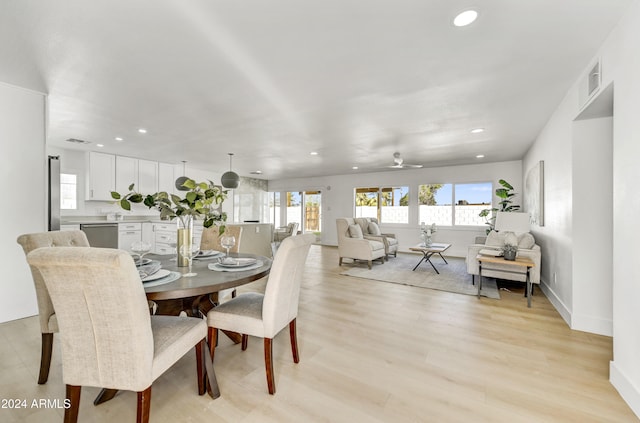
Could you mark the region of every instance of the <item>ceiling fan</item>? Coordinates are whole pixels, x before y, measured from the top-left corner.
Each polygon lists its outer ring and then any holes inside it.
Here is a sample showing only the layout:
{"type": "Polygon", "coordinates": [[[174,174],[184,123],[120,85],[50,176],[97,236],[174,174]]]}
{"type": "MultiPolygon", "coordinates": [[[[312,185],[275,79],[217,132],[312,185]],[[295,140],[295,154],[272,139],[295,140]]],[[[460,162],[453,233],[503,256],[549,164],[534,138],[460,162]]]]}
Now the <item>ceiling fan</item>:
{"type": "Polygon", "coordinates": [[[399,152],[395,152],[393,155],[394,159],[393,160],[394,164],[392,165],[386,166],[384,167],[395,169],[402,169],[421,168],[424,166],[420,164],[410,164],[404,163],[404,161],[399,152]]]}

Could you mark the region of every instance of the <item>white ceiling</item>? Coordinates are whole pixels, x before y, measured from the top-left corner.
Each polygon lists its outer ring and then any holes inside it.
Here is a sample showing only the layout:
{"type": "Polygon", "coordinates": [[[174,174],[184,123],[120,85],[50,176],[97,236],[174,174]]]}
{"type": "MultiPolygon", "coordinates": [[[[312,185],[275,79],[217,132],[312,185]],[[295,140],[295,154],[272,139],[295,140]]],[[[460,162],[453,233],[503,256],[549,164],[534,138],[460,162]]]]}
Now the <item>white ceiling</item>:
{"type": "Polygon", "coordinates": [[[578,78],[632,0],[239,0],[0,0],[0,80],[49,93],[49,143],[58,147],[89,149],[189,165],[222,172],[228,169],[228,152],[234,152],[234,170],[245,177],[258,168],[266,179],[338,174],[376,170],[392,163],[395,150],[401,152],[406,162],[435,166],[521,159],[571,84],[578,78]],[[466,28],[455,28],[451,22],[456,13],[471,7],[479,11],[479,20],[466,28]],[[64,141],[69,138],[87,139],[92,144],[78,147],[64,141]],[[475,127],[486,128],[483,134],[470,134],[475,127]],[[144,136],[136,131],[142,126],[149,131],[144,136]]]}

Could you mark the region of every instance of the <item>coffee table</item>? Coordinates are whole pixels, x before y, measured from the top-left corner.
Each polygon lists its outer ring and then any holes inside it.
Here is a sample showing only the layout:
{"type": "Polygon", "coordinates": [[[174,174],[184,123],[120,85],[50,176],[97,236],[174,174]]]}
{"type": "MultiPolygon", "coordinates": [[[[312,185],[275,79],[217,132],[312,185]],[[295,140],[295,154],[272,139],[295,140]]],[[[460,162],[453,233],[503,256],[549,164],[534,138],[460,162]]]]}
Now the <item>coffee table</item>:
{"type": "Polygon", "coordinates": [[[438,275],[439,273],[435,266],[430,259],[434,254],[438,254],[443,260],[447,265],[448,263],[442,255],[442,252],[446,251],[452,244],[440,243],[434,243],[429,246],[425,246],[424,244],[419,244],[413,247],[410,247],[409,250],[414,251],[420,252],[424,255],[413,269],[414,272],[422,262],[425,261],[429,263],[433,268],[438,275]]]}

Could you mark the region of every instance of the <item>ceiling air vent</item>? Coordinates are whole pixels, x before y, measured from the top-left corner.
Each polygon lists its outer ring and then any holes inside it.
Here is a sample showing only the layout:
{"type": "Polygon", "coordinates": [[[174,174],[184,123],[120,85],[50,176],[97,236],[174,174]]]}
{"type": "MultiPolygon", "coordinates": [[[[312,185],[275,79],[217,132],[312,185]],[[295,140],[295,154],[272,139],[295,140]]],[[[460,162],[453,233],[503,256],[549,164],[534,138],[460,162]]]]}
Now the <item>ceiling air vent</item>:
{"type": "Polygon", "coordinates": [[[90,144],[90,142],[88,141],[74,138],[70,138],[66,140],[67,142],[79,144],[90,144]]]}

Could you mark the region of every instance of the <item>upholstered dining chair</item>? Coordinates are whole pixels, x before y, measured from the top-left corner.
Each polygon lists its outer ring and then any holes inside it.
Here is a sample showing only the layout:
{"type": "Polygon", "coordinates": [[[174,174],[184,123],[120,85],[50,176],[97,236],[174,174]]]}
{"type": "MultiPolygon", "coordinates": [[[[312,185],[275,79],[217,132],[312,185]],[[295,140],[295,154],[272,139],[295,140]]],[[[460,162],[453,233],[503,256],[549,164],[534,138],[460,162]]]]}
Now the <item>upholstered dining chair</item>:
{"type": "MultiPolygon", "coordinates": [[[[200,246],[200,250],[212,250],[225,251],[225,249],[221,246],[220,241],[219,227],[213,226],[208,228],[204,228],[201,239],[200,246]]],[[[235,253],[239,252],[240,244],[241,243],[242,227],[233,225],[226,225],[223,235],[230,235],[235,237],[236,241],[235,245],[229,249],[229,252],[235,253]]]]}
{"type": "Polygon", "coordinates": [[[219,328],[242,334],[242,351],[247,349],[248,335],[264,338],[264,350],[266,374],[269,395],[276,393],[273,366],[272,340],[285,326],[289,326],[293,362],[299,363],[299,356],[297,343],[296,322],[301,281],[305,266],[305,262],[311,245],[315,238],[313,234],[305,235],[289,237],[283,240],[274,258],[264,293],[242,293],[235,298],[209,311],[208,316],[210,353],[213,361],[219,328]]]}
{"type": "Polygon", "coordinates": [[[60,332],[63,374],[63,380],[66,385],[66,397],[71,406],[65,410],[64,422],[77,422],[81,386],[89,386],[137,392],[137,422],[149,421],[152,382],[195,346],[196,351],[198,392],[202,395],[209,389],[213,397],[219,395],[215,378],[206,346],[207,326],[203,319],[174,316],[150,316],[143,286],[131,255],[124,250],[84,247],[50,247],[35,250],[28,254],[27,260],[42,276],[56,311],[60,332]]]}
{"type": "MultiPolygon", "coordinates": [[[[212,226],[208,228],[204,228],[201,239],[200,246],[200,251],[209,250],[226,251],[221,245],[220,242],[221,235],[220,235],[218,226],[212,226]]],[[[236,241],[235,245],[229,249],[229,253],[238,253],[240,248],[242,232],[243,228],[240,226],[230,225],[226,225],[223,235],[230,235],[235,237],[236,241]]],[[[224,290],[217,293],[218,298],[228,297],[230,291],[232,299],[236,297],[237,293],[236,288],[232,289],[224,290]]]]}
{"type": "MultiPolygon", "coordinates": [[[[34,267],[31,267],[32,278],[35,286],[36,296],[38,307],[41,332],[41,362],[38,380],[38,384],[45,384],[48,379],[53,346],[54,333],[58,332],[58,326],[57,317],[48,292],[41,275],[34,267]]],[[[89,247],[89,243],[84,232],[80,230],[75,230],[71,231],[57,231],[26,234],[18,236],[17,241],[23,248],[25,255],[38,248],[45,247],[57,247],[61,246],[76,247],[89,247]]]]}

